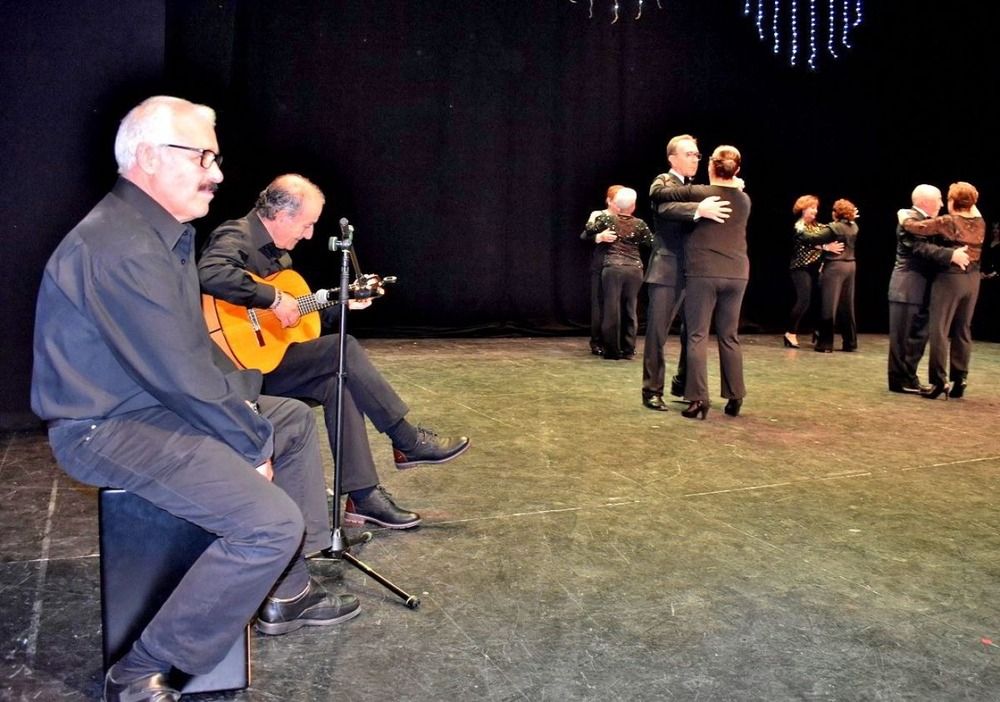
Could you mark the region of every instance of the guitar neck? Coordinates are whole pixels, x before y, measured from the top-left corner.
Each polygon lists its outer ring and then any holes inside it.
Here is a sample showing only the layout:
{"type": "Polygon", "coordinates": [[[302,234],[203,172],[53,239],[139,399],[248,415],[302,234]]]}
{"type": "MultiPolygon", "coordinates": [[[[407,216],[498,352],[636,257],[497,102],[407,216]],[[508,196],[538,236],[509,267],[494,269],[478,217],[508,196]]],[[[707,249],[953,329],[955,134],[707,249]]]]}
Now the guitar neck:
{"type": "Polygon", "coordinates": [[[296,298],[296,302],[300,316],[309,313],[318,311],[334,305],[338,304],[339,300],[329,300],[322,303],[318,301],[315,294],[304,295],[296,298]]]}

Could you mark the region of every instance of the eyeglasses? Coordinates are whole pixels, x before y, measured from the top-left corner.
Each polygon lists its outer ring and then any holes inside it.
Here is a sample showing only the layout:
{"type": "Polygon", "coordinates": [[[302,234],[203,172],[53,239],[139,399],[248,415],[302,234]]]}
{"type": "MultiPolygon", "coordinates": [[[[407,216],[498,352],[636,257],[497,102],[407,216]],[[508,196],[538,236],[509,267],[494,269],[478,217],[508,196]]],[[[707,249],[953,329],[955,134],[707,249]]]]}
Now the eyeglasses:
{"type": "Polygon", "coordinates": [[[682,155],[688,158],[693,158],[696,160],[700,161],[702,157],[702,154],[698,152],[692,152],[684,152],[682,155]]]}
{"type": "Polygon", "coordinates": [[[202,149],[194,147],[172,144],[160,144],[165,147],[190,151],[200,154],[200,166],[205,169],[209,169],[214,164],[221,169],[223,157],[214,151],[209,149],[202,149]]]}

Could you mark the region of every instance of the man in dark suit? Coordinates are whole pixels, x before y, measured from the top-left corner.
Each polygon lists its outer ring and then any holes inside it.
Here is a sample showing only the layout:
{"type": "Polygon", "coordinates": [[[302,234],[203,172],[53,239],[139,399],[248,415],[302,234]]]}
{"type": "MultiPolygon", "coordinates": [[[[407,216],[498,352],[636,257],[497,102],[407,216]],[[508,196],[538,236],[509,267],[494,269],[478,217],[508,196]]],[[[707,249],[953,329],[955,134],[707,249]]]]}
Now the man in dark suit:
{"type": "MultiPolygon", "coordinates": [[[[897,244],[895,264],[890,280],[888,295],[889,305],[889,336],[888,387],[891,392],[918,394],[927,388],[919,383],[917,369],[928,341],[929,304],[931,285],[936,272],[954,264],[963,269],[970,263],[966,247],[954,248],[944,247],[906,233],[901,226],[896,227],[897,244]]],[[[943,205],[940,189],[922,183],[915,188],[911,197],[914,216],[919,219],[936,217],[943,205]]]]}
{"type": "MultiPolygon", "coordinates": [[[[642,397],[644,406],[652,410],[667,412],[668,408],[663,399],[665,380],[664,345],[673,321],[681,309],[685,287],[683,249],[684,235],[692,231],[697,220],[706,218],[721,222],[729,217],[729,203],[714,196],[699,202],[664,202],[657,196],[661,191],[690,183],[695,175],[701,158],[696,139],[687,133],[670,138],[666,151],[671,171],[659,175],[651,184],[650,195],[654,216],[654,244],[645,277],[648,297],[647,320],[644,351],[642,397]]],[[[686,339],[682,320],[678,367],[671,383],[671,394],[680,398],[685,390],[686,339]]]]}

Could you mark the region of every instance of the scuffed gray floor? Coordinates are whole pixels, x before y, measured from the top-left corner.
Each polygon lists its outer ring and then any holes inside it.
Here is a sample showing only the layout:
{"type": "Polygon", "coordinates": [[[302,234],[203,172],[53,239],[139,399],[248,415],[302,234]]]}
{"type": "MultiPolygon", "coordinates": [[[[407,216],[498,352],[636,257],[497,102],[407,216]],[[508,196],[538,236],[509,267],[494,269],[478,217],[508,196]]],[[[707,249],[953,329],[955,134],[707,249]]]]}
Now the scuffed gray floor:
{"type": "MultiPolygon", "coordinates": [[[[882,336],[863,336],[859,353],[820,354],[783,349],[780,336],[744,336],[748,396],[740,419],[725,417],[717,400],[705,422],[645,410],[640,403],[641,361],[605,361],[588,355],[586,339],[365,340],[372,357],[412,408],[410,418],[443,433],[468,433],[474,447],[453,463],[397,473],[385,437],[371,435],[383,481],[401,506],[421,512],[425,523],[409,533],[374,529],[372,542],[353,547],[352,554],[422,601],[416,610],[345,562],[313,562],[314,571],[332,590],[353,592],[363,600],[363,615],[331,630],[306,629],[280,638],[252,637],[253,683],[246,691],[191,697],[207,701],[580,700],[988,700],[1000,699],[1000,617],[998,583],[1000,344],[976,344],[967,398],[945,402],[891,394],[885,388],[886,341],[882,336]]],[[[95,492],[72,482],[55,467],[42,433],[5,434],[0,451],[0,700],[89,700],[99,698],[101,651],[95,492]]],[[[709,385],[719,387],[713,350],[709,385]]]]}

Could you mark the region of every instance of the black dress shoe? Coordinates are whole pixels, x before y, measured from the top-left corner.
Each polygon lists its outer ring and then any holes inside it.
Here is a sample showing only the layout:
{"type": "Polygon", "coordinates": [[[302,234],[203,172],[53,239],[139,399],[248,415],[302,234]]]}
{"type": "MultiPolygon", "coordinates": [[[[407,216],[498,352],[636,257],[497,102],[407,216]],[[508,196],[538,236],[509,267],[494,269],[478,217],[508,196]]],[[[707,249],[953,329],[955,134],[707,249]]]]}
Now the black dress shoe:
{"type": "Polygon", "coordinates": [[[380,485],[376,485],[370,493],[362,499],[356,499],[350,494],[346,501],[346,506],[343,518],[345,524],[361,525],[368,522],[392,529],[408,529],[418,526],[422,520],[419,514],[399,508],[393,501],[390,494],[380,485]]]}
{"type": "Polygon", "coordinates": [[[743,402],[741,398],[731,398],[724,407],[724,411],[726,415],[734,417],[739,416],[743,402]]]}
{"type": "Polygon", "coordinates": [[[127,683],[117,683],[111,677],[112,667],[105,676],[105,683],[103,697],[103,702],[179,702],[182,694],[169,686],[166,675],[162,673],[155,673],[127,683]]]}
{"type": "Polygon", "coordinates": [[[966,387],[966,383],[963,381],[957,381],[952,384],[951,389],[949,393],[949,397],[957,399],[964,397],[964,391],[966,387]]]}
{"type": "Polygon", "coordinates": [[[394,447],[393,451],[395,464],[398,469],[403,470],[425,464],[439,464],[452,460],[466,451],[470,444],[470,439],[464,436],[442,438],[432,431],[418,426],[418,440],[414,447],[405,451],[394,447]]]}
{"type": "Polygon", "coordinates": [[[908,383],[899,384],[890,382],[889,385],[890,392],[909,394],[922,394],[931,390],[931,386],[926,386],[922,385],[917,381],[912,381],[908,383]]]}
{"type": "Polygon", "coordinates": [[[255,626],[259,632],[270,635],[278,635],[288,633],[304,626],[324,626],[348,620],[360,614],[360,605],[355,595],[331,595],[315,580],[311,579],[303,593],[290,600],[279,600],[268,597],[260,608],[255,626]]]}
{"type": "Polygon", "coordinates": [[[643,398],[643,405],[649,409],[657,411],[665,412],[669,411],[669,409],[661,396],[657,395],[653,395],[643,398]]]}

